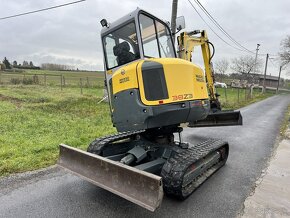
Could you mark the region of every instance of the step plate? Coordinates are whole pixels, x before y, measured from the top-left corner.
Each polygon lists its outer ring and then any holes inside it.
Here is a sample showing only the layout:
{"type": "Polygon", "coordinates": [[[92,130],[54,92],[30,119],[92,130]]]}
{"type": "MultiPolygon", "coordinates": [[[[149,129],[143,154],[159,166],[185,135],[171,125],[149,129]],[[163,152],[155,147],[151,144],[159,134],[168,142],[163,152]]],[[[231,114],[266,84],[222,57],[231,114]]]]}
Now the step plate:
{"type": "Polygon", "coordinates": [[[163,196],[162,178],[153,174],[142,171],[115,161],[110,160],[105,158],[67,145],[61,144],[60,147],[60,156],[57,165],[90,182],[98,186],[124,198],[134,203],[151,211],[155,211],[160,206],[163,196]]]}

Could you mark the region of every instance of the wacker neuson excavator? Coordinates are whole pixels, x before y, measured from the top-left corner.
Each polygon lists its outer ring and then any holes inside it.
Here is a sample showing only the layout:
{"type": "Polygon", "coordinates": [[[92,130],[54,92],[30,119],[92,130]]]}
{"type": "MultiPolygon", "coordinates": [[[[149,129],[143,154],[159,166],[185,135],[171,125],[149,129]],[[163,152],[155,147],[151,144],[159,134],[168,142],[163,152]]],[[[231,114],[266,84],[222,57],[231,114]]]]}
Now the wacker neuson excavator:
{"type": "Polygon", "coordinates": [[[61,144],[58,165],[85,179],[94,184],[118,195],[147,209],[153,211],[160,206],[164,192],[168,195],[181,199],[185,199],[197,189],[204,181],[225,164],[229,151],[229,144],[223,140],[212,139],[193,145],[182,141],[181,133],[183,129],[181,126],[196,127],[242,125],[242,118],[239,111],[221,111],[221,106],[214,85],[214,76],[211,62],[215,48],[209,41],[205,31],[182,32],[177,38],[178,42],[178,51],[176,52],[171,31],[167,23],[145,11],[138,9],[113,23],[108,23],[104,18],[101,22],[103,27],[101,37],[104,53],[105,83],[108,93],[112,122],[119,133],[95,139],[85,151],[61,144]],[[192,50],[197,46],[201,46],[204,63],[205,71],[191,62],[192,50]]]}

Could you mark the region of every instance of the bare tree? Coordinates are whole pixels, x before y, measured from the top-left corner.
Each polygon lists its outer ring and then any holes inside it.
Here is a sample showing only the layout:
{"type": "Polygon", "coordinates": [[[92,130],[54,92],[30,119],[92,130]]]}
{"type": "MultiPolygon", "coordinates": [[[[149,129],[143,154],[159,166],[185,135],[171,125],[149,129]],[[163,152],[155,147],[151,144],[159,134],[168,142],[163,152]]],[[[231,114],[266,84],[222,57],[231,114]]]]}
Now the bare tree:
{"type": "Polygon", "coordinates": [[[41,63],[41,68],[47,70],[62,70],[60,71],[64,70],[62,71],[69,70],[74,70],[74,67],[72,66],[59,64],[49,63],[43,63],[42,65],[41,63]]]}
{"type": "MultiPolygon", "coordinates": [[[[218,60],[215,64],[215,68],[217,72],[223,76],[226,72],[229,66],[229,63],[227,59],[220,59],[222,60],[218,60]]],[[[221,77],[221,83],[222,81],[223,77],[222,79],[221,77]]]]}
{"type": "Polygon", "coordinates": [[[215,67],[218,73],[223,74],[226,72],[229,66],[229,61],[226,59],[220,59],[222,60],[218,60],[215,64],[215,67]]]}
{"type": "MultiPolygon", "coordinates": [[[[252,72],[255,66],[255,58],[252,56],[246,55],[248,56],[243,56],[236,58],[235,57],[232,61],[231,69],[235,71],[237,73],[247,74],[252,72]]],[[[258,69],[261,65],[261,61],[258,59],[257,58],[256,69],[258,69]]]]}
{"type": "Polygon", "coordinates": [[[11,69],[11,65],[7,58],[5,57],[3,61],[3,65],[4,64],[6,69],[11,69]]]}
{"type": "Polygon", "coordinates": [[[29,66],[28,61],[25,61],[24,59],[22,66],[27,67],[29,66]]]}
{"type": "Polygon", "coordinates": [[[281,61],[282,66],[285,66],[289,64],[290,62],[290,35],[287,35],[289,36],[285,36],[287,37],[281,41],[281,52],[279,54],[281,61]]]}

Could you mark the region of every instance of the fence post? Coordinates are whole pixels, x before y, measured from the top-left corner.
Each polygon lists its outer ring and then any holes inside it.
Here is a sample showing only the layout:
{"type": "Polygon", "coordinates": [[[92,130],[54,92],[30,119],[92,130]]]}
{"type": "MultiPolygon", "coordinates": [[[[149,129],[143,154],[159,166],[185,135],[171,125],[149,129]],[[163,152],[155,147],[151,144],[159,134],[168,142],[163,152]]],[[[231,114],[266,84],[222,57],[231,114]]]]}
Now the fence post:
{"type": "Polygon", "coordinates": [[[44,84],[46,88],[46,73],[44,73],[44,84]]]}
{"type": "Polygon", "coordinates": [[[26,76],[27,75],[23,74],[22,84],[23,84],[26,77],[26,76]]]}
{"type": "Polygon", "coordinates": [[[39,83],[38,78],[38,77],[35,73],[33,77],[33,82],[34,84],[38,84],[39,83]]]}
{"type": "Polygon", "coordinates": [[[87,76],[86,80],[87,78],[87,87],[89,87],[89,78],[87,76]]]}
{"type": "Polygon", "coordinates": [[[252,100],[253,96],[253,92],[254,86],[253,84],[250,88],[250,97],[252,100]]]}
{"type": "Polygon", "coordinates": [[[63,77],[61,73],[60,79],[61,87],[61,92],[63,89],[63,77]]]}
{"type": "Polygon", "coordinates": [[[245,87],[245,102],[247,99],[247,87],[245,87]]]}
{"type": "Polygon", "coordinates": [[[227,88],[224,88],[225,92],[225,97],[227,103],[227,88]]]}
{"type": "Polygon", "coordinates": [[[80,78],[80,84],[81,94],[83,94],[83,89],[82,78],[80,78]]]}
{"type": "Polygon", "coordinates": [[[240,92],[240,88],[238,86],[238,103],[239,101],[240,95],[239,90],[240,92]]]}

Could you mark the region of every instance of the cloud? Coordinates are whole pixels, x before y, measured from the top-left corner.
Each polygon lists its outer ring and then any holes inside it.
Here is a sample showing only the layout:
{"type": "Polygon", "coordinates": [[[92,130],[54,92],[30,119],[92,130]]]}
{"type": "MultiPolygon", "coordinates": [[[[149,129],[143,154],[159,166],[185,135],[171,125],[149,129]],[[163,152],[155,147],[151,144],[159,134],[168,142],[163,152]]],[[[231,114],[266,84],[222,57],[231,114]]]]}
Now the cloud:
{"type": "MultiPolygon", "coordinates": [[[[104,18],[111,22],[125,15],[139,7],[148,11],[164,20],[171,20],[171,1],[165,0],[158,1],[150,0],[125,0],[117,2],[116,0],[88,0],[81,3],[65,7],[24,16],[0,21],[0,58],[6,56],[11,60],[16,60],[20,62],[29,58],[35,63],[39,64],[51,61],[64,64],[74,64],[79,68],[99,70],[103,68],[103,59],[100,35],[101,28],[99,21],[104,18]]],[[[242,0],[225,0],[221,1],[211,0],[200,0],[205,7],[232,37],[249,49],[255,51],[257,42],[261,44],[259,53],[271,53],[276,54],[279,50],[280,42],[290,31],[289,1],[278,0],[274,1],[268,0],[262,1],[242,0]]],[[[185,15],[187,30],[206,29],[211,42],[215,45],[216,51],[215,60],[225,58],[230,59],[245,54],[233,49],[224,43],[206,26],[186,0],[178,2],[178,15],[185,15]]],[[[2,17],[66,3],[67,0],[38,1],[30,0],[15,0],[11,1],[1,1],[0,13],[2,17]]],[[[210,24],[221,37],[227,38],[217,30],[215,26],[210,24]]],[[[269,70],[279,72],[271,64],[269,70]]],[[[203,13],[198,9],[204,18],[210,23],[203,13]]]]}

